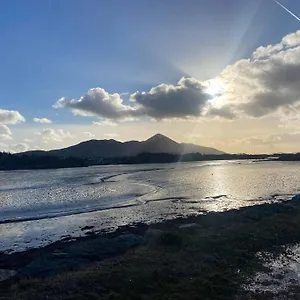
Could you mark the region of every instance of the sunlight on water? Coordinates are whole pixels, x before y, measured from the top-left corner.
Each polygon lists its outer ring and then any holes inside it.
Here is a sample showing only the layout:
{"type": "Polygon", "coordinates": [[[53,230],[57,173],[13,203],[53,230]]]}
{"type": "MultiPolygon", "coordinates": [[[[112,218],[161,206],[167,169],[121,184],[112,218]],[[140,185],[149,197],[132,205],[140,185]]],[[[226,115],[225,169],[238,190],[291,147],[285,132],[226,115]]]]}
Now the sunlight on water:
{"type": "Polygon", "coordinates": [[[300,190],[300,163],[233,161],[204,162],[152,165],[105,166],[71,169],[0,172],[0,231],[1,237],[0,250],[19,250],[29,247],[46,244],[67,235],[76,236],[84,234],[81,228],[87,225],[95,226],[95,229],[112,229],[118,226],[140,221],[145,222],[154,222],[165,219],[212,211],[220,211],[267,202],[289,199],[300,190]]]}
{"type": "Polygon", "coordinates": [[[255,274],[254,278],[251,278],[249,283],[243,287],[244,290],[251,291],[258,293],[262,295],[265,293],[270,293],[277,294],[283,291],[286,291],[300,284],[300,249],[299,244],[291,247],[287,247],[283,253],[276,259],[268,258],[269,253],[259,253],[258,256],[261,260],[265,261],[264,266],[265,270],[255,274]]]}

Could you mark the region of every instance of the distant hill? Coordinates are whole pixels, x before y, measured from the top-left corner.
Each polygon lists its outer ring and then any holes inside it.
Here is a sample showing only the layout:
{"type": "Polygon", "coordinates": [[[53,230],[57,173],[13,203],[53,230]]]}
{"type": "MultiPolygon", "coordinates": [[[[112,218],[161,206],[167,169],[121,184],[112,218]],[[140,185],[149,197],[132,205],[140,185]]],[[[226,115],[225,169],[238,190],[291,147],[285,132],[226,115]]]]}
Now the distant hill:
{"type": "Polygon", "coordinates": [[[195,145],[193,144],[178,143],[171,139],[161,134],[157,134],[143,142],[136,141],[120,142],[112,139],[108,140],[90,140],[65,148],[56,150],[44,151],[29,151],[20,153],[35,156],[48,155],[52,156],[80,158],[97,159],[106,158],[135,156],[144,153],[164,153],[181,155],[187,153],[199,153],[205,155],[220,155],[225,153],[213,148],[195,145]]]}

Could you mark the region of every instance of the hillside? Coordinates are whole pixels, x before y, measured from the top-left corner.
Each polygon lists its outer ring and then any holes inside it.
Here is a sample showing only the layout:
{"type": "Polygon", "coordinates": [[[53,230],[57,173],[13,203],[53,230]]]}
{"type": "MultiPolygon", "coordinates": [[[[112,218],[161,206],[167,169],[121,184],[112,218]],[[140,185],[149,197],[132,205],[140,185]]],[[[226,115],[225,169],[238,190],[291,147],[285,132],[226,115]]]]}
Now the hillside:
{"type": "Polygon", "coordinates": [[[34,155],[47,155],[63,157],[70,157],[96,159],[118,157],[124,157],[135,156],[144,153],[162,153],[175,154],[196,153],[214,155],[225,154],[222,151],[212,148],[191,144],[178,143],[171,139],[161,134],[157,134],[144,141],[136,141],[120,142],[112,139],[108,140],[90,140],[65,148],[56,150],[44,151],[28,151],[21,154],[34,155]]]}

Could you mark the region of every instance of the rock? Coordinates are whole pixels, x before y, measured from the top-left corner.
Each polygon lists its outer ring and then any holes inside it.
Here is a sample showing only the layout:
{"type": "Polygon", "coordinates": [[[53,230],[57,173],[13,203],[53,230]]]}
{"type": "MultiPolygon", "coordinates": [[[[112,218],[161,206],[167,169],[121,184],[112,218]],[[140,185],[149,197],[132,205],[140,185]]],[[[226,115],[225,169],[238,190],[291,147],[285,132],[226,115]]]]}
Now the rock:
{"type": "Polygon", "coordinates": [[[0,270],[0,281],[3,281],[13,276],[17,273],[15,270],[1,269],[0,270]]]}

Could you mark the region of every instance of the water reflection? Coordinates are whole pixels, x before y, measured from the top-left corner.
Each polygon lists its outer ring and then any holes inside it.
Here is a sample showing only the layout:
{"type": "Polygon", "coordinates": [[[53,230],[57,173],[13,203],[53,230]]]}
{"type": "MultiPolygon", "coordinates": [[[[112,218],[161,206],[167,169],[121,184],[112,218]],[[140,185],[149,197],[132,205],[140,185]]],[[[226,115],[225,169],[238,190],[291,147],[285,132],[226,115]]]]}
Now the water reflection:
{"type": "Polygon", "coordinates": [[[8,219],[21,218],[25,216],[49,216],[53,218],[6,224],[0,224],[0,232],[1,236],[0,251],[7,249],[19,250],[25,247],[46,244],[66,235],[78,236],[84,233],[80,229],[87,225],[91,225],[98,229],[106,229],[134,222],[151,222],[183,215],[197,214],[206,211],[219,211],[283,199],[287,199],[300,190],[300,163],[262,162],[258,163],[221,161],[217,162],[185,163],[158,165],[132,166],[113,166],[62,170],[14,172],[1,172],[0,205],[0,222],[8,219]],[[100,178],[110,178],[107,182],[100,178]]]}

